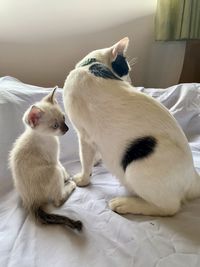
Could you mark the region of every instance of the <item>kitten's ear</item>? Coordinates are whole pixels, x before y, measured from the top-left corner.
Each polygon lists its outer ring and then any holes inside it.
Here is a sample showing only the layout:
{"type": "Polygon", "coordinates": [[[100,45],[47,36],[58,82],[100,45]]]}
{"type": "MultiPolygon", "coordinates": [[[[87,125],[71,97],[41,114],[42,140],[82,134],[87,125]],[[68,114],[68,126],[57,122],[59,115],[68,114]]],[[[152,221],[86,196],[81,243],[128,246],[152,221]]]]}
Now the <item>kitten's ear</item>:
{"type": "Polygon", "coordinates": [[[39,108],[38,107],[33,105],[30,110],[27,117],[26,121],[31,128],[35,128],[38,124],[39,126],[39,121],[40,119],[44,113],[44,111],[43,111],[39,108]]]}
{"type": "Polygon", "coordinates": [[[126,52],[129,44],[129,39],[130,38],[126,37],[122,39],[117,43],[113,46],[112,47],[112,59],[115,60],[118,54],[123,55],[125,55],[126,52]]]}
{"type": "Polygon", "coordinates": [[[56,86],[52,91],[52,92],[45,97],[44,98],[43,100],[48,102],[52,104],[58,103],[57,102],[55,97],[55,93],[58,88],[58,86],[56,86]]]}

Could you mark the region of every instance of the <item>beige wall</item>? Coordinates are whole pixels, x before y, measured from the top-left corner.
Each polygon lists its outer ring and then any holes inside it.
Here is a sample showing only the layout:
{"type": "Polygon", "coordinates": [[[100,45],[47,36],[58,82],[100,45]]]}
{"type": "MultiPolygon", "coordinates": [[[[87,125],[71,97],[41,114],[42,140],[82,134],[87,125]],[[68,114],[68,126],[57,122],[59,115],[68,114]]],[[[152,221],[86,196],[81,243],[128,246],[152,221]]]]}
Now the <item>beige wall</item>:
{"type": "Polygon", "coordinates": [[[137,57],[137,62],[133,67],[131,75],[135,85],[149,87],[166,87],[178,82],[179,77],[183,62],[183,58],[185,47],[185,42],[154,42],[154,17],[156,6],[156,0],[140,1],[142,0],[128,0],[124,1],[114,0],[106,1],[108,0],[86,0],[62,1],[45,0],[41,1],[37,0],[0,0],[0,76],[9,75],[13,76],[25,82],[37,85],[46,86],[62,85],[67,74],[73,67],[77,61],[81,59],[85,54],[94,49],[106,47],[126,36],[130,37],[130,46],[127,54],[129,58],[137,57]]]}

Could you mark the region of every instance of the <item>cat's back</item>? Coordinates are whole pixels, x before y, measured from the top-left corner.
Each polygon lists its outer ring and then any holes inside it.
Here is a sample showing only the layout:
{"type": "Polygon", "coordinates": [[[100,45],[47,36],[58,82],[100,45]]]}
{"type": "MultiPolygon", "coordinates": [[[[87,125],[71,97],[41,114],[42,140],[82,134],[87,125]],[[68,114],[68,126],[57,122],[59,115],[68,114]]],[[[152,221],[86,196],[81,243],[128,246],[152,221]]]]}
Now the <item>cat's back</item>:
{"type": "MultiPolygon", "coordinates": [[[[67,77],[63,88],[65,93],[63,93],[64,99],[65,109],[69,112],[73,110],[72,114],[76,109],[80,112],[80,106],[82,111],[87,109],[90,105],[91,109],[93,105],[99,108],[102,104],[105,108],[105,103],[110,103],[114,109],[115,104],[119,106],[117,102],[127,101],[127,97],[130,101],[129,94],[134,94],[133,89],[131,93],[130,87],[128,83],[121,80],[110,79],[106,79],[101,77],[97,77],[91,73],[88,67],[80,67],[82,68],[77,68],[71,71],[67,77]]],[[[100,111],[103,109],[99,109],[99,113],[100,111]]]]}
{"type": "Polygon", "coordinates": [[[130,109],[134,109],[135,106],[139,113],[138,107],[147,104],[147,108],[155,107],[153,108],[161,108],[166,113],[166,109],[161,106],[157,101],[145,94],[140,92],[130,84],[130,83],[120,79],[112,79],[108,77],[98,77],[91,73],[88,66],[84,67],[76,68],[70,72],[66,79],[63,89],[64,89],[64,100],[70,99],[70,102],[73,97],[75,101],[71,104],[76,104],[75,102],[79,100],[80,97],[89,104],[90,99],[92,103],[100,103],[105,104],[105,99],[110,100],[110,105],[113,109],[116,105],[119,109],[120,102],[124,106],[126,110],[130,109]],[[126,105],[123,103],[126,102],[126,105]]]}
{"type": "Polygon", "coordinates": [[[94,126],[96,130],[95,135],[99,132],[99,129],[104,129],[104,133],[108,132],[107,134],[114,132],[116,133],[123,132],[123,136],[139,136],[149,132],[160,135],[164,133],[178,140],[180,139],[184,142],[186,142],[185,138],[180,128],[174,118],[166,108],[156,100],[146,94],[142,93],[125,81],[119,80],[96,77],[86,67],[72,70],[66,80],[64,88],[64,97],[65,107],[74,123],[83,127],[87,128],[91,135],[94,131],[94,126]]]}
{"type": "Polygon", "coordinates": [[[123,80],[117,79],[111,79],[107,78],[97,77],[89,71],[88,66],[83,68],[78,68],[71,71],[67,78],[65,82],[64,89],[64,102],[66,102],[66,109],[68,110],[76,106],[90,108],[95,116],[100,113],[107,114],[106,118],[114,112],[120,113],[120,116],[125,116],[127,119],[132,118],[135,116],[142,116],[146,117],[146,114],[151,114],[152,118],[159,113],[161,117],[166,117],[171,120],[172,118],[167,109],[151,97],[145,94],[140,92],[127,82],[123,80]],[[110,109],[113,112],[109,112],[110,109]]]}
{"type": "Polygon", "coordinates": [[[25,166],[26,165],[27,167],[30,157],[33,159],[34,158],[34,154],[37,154],[37,149],[36,147],[33,139],[30,132],[28,131],[26,131],[20,135],[13,145],[13,147],[10,153],[9,162],[11,167],[16,168],[20,168],[22,164],[26,162],[25,166]]]}
{"type": "Polygon", "coordinates": [[[81,94],[82,89],[88,87],[90,82],[92,82],[91,76],[87,68],[76,68],[78,69],[74,69],[70,72],[65,81],[63,89],[64,89],[64,95],[65,99],[68,97],[72,97],[76,94],[81,94]]]}

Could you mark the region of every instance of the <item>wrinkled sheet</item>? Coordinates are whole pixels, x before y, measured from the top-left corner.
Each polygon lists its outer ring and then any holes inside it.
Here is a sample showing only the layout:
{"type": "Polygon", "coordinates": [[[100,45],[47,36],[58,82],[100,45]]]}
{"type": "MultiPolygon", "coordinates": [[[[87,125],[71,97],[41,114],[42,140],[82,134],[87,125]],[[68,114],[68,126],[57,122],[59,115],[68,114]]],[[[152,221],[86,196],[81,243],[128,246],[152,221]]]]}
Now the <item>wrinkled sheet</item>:
{"type": "MultiPolygon", "coordinates": [[[[122,216],[111,211],[108,207],[108,201],[113,197],[127,194],[126,189],[119,183],[117,179],[108,172],[104,166],[100,165],[94,168],[91,184],[84,188],[77,188],[66,203],[61,208],[52,210],[80,220],[84,223],[83,233],[77,233],[59,226],[44,226],[36,225],[22,208],[20,199],[12,186],[6,187],[0,196],[0,266],[19,267],[45,266],[50,267],[62,267],[66,266],[75,267],[109,267],[113,266],[120,267],[172,267],[200,267],[200,198],[184,205],[179,213],[173,217],[164,218],[158,217],[128,215],[122,216]]],[[[139,90],[156,98],[170,110],[182,127],[190,143],[196,168],[200,171],[200,84],[193,83],[173,86],[166,89],[137,88],[139,90]]],[[[78,159],[70,159],[62,157],[62,162],[68,171],[73,174],[80,170],[80,164],[78,159]]],[[[16,84],[16,80],[10,77],[4,77],[0,82],[0,91],[16,84]]],[[[7,182],[0,174],[0,186],[7,182]]],[[[0,128],[0,139],[5,131],[0,128]]],[[[9,156],[5,153],[5,162],[9,156]]],[[[20,90],[20,86],[14,89],[20,90]]]]}

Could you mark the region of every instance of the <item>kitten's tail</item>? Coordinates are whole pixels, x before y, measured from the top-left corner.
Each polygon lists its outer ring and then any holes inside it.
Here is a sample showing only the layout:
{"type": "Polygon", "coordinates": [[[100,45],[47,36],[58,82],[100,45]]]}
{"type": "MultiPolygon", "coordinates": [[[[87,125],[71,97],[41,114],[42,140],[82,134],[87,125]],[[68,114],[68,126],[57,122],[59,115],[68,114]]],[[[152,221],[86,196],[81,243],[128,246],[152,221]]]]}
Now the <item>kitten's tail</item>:
{"type": "Polygon", "coordinates": [[[79,231],[83,230],[82,229],[82,222],[78,220],[78,221],[73,220],[65,216],[60,215],[56,214],[47,213],[43,208],[39,207],[40,208],[34,208],[33,210],[36,220],[37,220],[43,224],[56,224],[65,225],[73,229],[77,229],[79,231]]]}

